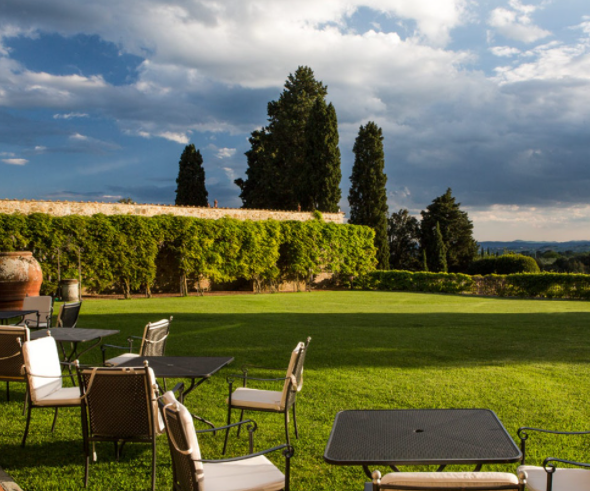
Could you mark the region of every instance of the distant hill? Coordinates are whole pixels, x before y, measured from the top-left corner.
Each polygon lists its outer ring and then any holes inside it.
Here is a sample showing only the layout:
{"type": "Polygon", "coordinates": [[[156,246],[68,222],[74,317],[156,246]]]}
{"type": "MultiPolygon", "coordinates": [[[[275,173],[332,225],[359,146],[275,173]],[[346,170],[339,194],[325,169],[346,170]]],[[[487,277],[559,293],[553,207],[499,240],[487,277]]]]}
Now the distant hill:
{"type": "Polygon", "coordinates": [[[483,241],[478,244],[486,250],[488,249],[492,252],[500,251],[501,252],[505,250],[522,253],[538,251],[542,252],[551,250],[562,253],[568,251],[579,253],[590,251],[590,240],[583,241],[553,242],[516,240],[507,242],[499,241],[483,241]]]}

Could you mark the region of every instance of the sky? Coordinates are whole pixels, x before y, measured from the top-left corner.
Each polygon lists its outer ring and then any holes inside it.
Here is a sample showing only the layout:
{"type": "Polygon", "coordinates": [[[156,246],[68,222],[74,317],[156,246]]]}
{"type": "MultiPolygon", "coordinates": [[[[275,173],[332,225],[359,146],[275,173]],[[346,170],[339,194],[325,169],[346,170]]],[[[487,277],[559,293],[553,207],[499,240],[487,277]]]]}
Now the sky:
{"type": "Polygon", "coordinates": [[[582,0],[129,0],[1,0],[0,5],[0,198],[105,201],[129,197],[139,203],[174,203],[179,158],[186,144],[194,143],[203,155],[210,202],[216,199],[221,207],[240,207],[239,190],[232,181],[245,175],[249,133],[267,124],[267,102],[278,99],[288,75],[307,65],[328,88],[328,100],[334,104],[338,117],[342,163],[342,211],[347,212],[354,143],[360,126],[372,120],[383,129],[389,212],[407,208],[415,217],[449,187],[474,224],[475,240],[590,240],[590,2],[582,0]]]}

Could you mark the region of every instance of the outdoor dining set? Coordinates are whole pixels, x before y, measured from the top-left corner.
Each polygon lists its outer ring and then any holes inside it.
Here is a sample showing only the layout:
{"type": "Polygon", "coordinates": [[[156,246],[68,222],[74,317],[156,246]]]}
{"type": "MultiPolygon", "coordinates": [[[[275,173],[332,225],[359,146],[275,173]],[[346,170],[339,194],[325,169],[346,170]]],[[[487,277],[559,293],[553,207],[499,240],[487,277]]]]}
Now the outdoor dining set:
{"type": "MultiPolygon", "coordinates": [[[[165,350],[173,319],[169,317],[146,325],[142,336],[130,336],[126,346],[103,344],[103,338],[117,334],[118,330],[77,328],[81,302],[65,303],[60,307],[56,327],[52,327],[53,304],[50,297],[31,297],[20,310],[0,311],[0,380],[6,382],[6,400],[10,399],[9,382],[25,382],[27,390],[24,409],[26,420],[22,444],[25,448],[33,409],[54,408],[53,432],[60,407],[80,407],[85,458],[84,485],[88,484],[91,456],[96,460],[95,442],[113,441],[117,460],[126,442],[142,442],[152,445],[151,489],[156,487],[156,437],[166,432],[172,460],[174,491],[289,491],[291,478],[291,460],[295,453],[289,430],[291,416],[296,439],[298,435],[296,412],[297,395],[303,387],[303,368],[311,337],[298,344],[289,356],[285,377],[272,379],[253,377],[251,372],[258,367],[244,366],[241,374],[228,376],[227,423],[219,428],[202,416],[193,414],[185,406],[185,398],[204,382],[234,361],[234,357],[166,356],[165,350]],[[201,457],[197,434],[224,431],[223,455],[226,451],[231,429],[248,432],[249,455],[211,461],[201,457]],[[253,411],[280,413],[284,417],[285,443],[262,451],[254,451],[255,422],[243,416],[253,411]],[[102,353],[102,366],[83,366],[78,361],[83,354],[99,346],[102,353]],[[260,381],[282,383],[281,390],[264,390],[251,387],[248,383],[260,381]],[[284,470],[280,470],[266,456],[277,451],[285,458],[284,470]],[[166,379],[186,379],[170,390],[166,386],[166,379]],[[204,422],[212,428],[196,431],[193,420],[204,422]],[[232,413],[240,411],[238,422],[232,422],[232,413]],[[71,378],[73,386],[64,386],[63,378],[71,378]],[[133,349],[134,342],[140,346],[136,353],[133,349]]],[[[584,464],[548,457],[541,466],[525,465],[526,443],[533,432],[568,434],[585,434],[590,432],[558,432],[526,427],[518,429],[520,445],[516,444],[493,411],[486,409],[404,409],[372,410],[343,410],[336,415],[323,457],[329,465],[361,467],[369,480],[364,491],[397,490],[452,490],[493,491],[497,490],[570,491],[590,489],[590,476],[584,464]],[[482,465],[521,463],[516,473],[482,471],[482,465]],[[400,472],[400,466],[438,466],[433,472],[400,472]],[[474,466],[473,471],[443,472],[448,465],[474,466]],[[573,464],[576,468],[556,468],[557,463],[573,464]],[[391,469],[384,476],[375,467],[391,469]]]]}

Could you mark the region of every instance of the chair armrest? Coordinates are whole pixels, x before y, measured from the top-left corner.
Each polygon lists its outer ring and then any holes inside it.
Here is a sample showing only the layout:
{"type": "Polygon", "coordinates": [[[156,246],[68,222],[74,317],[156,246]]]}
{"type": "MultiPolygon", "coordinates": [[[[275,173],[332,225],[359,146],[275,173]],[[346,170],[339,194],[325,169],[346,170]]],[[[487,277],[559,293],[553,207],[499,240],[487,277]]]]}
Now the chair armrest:
{"type": "Polygon", "coordinates": [[[128,339],[129,343],[129,346],[122,346],[107,344],[102,344],[101,347],[102,356],[103,362],[103,366],[106,362],[106,349],[109,348],[121,350],[124,350],[131,354],[132,350],[132,341],[128,339]]]}
{"type": "Polygon", "coordinates": [[[290,377],[274,378],[262,378],[252,377],[246,376],[242,374],[231,374],[227,377],[228,383],[230,379],[234,379],[234,378],[251,380],[262,381],[283,381],[288,379],[290,377]]]}
{"type": "Polygon", "coordinates": [[[557,462],[586,468],[590,468],[590,463],[585,463],[556,458],[552,457],[548,457],[543,461],[543,466],[546,472],[551,473],[555,472],[556,468],[553,462],[557,462]]]}
{"type": "Polygon", "coordinates": [[[280,450],[286,449],[283,453],[288,460],[294,455],[294,450],[292,446],[285,444],[283,444],[278,446],[258,452],[248,454],[243,456],[225,459],[215,460],[194,460],[206,463],[217,463],[232,462],[244,460],[263,455],[280,450]]]}
{"type": "Polygon", "coordinates": [[[522,464],[525,464],[526,454],[526,442],[529,436],[528,431],[532,431],[549,434],[562,435],[583,435],[590,434],[590,431],[561,431],[538,428],[530,427],[521,427],[517,430],[517,434],[520,440],[521,451],[522,455],[522,464]]]}
{"type": "MultiPolygon", "coordinates": [[[[248,423],[252,423],[253,427],[251,431],[252,433],[258,429],[257,425],[254,421],[250,419],[246,419],[239,422],[233,423],[232,424],[218,427],[205,429],[201,430],[195,430],[196,433],[200,433],[215,432],[221,430],[238,426],[244,424],[248,423]]],[[[192,419],[197,419],[194,415],[192,419]]]]}
{"type": "Polygon", "coordinates": [[[131,339],[136,339],[140,340],[144,339],[140,336],[131,335],[129,336],[128,337],[128,341],[133,340],[131,339]]]}
{"type": "Polygon", "coordinates": [[[101,350],[105,352],[106,348],[111,348],[125,350],[129,350],[129,346],[122,346],[107,344],[102,344],[101,346],[101,350]]]}
{"type": "Polygon", "coordinates": [[[285,367],[280,368],[274,367],[270,367],[260,366],[248,364],[243,364],[240,368],[243,372],[248,371],[249,368],[253,368],[265,370],[276,370],[285,371],[285,367]]]}

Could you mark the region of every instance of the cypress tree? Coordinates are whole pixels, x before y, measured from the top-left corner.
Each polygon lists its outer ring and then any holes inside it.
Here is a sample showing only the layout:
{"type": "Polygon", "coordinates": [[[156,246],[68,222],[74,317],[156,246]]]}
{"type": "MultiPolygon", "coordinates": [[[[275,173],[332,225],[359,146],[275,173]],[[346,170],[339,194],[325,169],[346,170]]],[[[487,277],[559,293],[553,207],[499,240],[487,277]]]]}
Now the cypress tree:
{"type": "Polygon", "coordinates": [[[268,103],[268,115],[269,123],[264,129],[253,132],[250,141],[253,147],[246,153],[248,160],[247,180],[239,179],[235,181],[242,191],[243,208],[254,207],[295,210],[303,201],[310,204],[305,207],[311,210],[311,202],[306,193],[308,182],[308,168],[306,161],[308,139],[306,133],[306,129],[311,111],[318,98],[324,99],[327,94],[327,87],[315,79],[312,68],[300,66],[295,73],[289,75],[279,99],[268,103]]]}
{"type": "Polygon", "coordinates": [[[181,156],[179,163],[179,172],[176,181],[177,184],[175,204],[182,206],[208,206],[208,193],[205,186],[205,172],[203,166],[203,160],[199,150],[195,148],[194,143],[186,146],[181,156]]]}
{"type": "Polygon", "coordinates": [[[431,256],[432,260],[430,263],[431,268],[433,272],[447,272],[447,252],[446,248],[438,221],[436,224],[435,239],[431,256]]]}
{"type": "Polygon", "coordinates": [[[317,209],[323,212],[337,212],[339,208],[339,203],[341,196],[340,184],[341,178],[339,140],[336,112],[332,104],[327,105],[322,97],[318,97],[310,112],[306,128],[306,157],[304,163],[308,170],[302,169],[302,186],[299,191],[299,201],[303,210],[313,211],[317,209]]]}
{"type": "Polygon", "coordinates": [[[384,172],[384,155],[382,130],[373,122],[368,122],[365,126],[361,126],[353,148],[355,156],[351,178],[351,186],[348,199],[350,206],[350,216],[349,223],[371,226],[375,231],[375,245],[377,250],[378,269],[389,269],[389,252],[387,232],[387,222],[388,210],[386,192],[387,177],[384,172]]]}
{"type": "Polygon", "coordinates": [[[473,223],[468,219],[468,214],[460,209],[460,203],[457,203],[450,188],[443,195],[434,199],[431,205],[427,207],[426,211],[422,211],[421,238],[422,248],[426,250],[428,255],[428,263],[431,268],[435,259],[437,238],[436,227],[438,222],[446,250],[446,259],[449,272],[466,272],[477,253],[479,247],[473,236],[473,223]]]}

